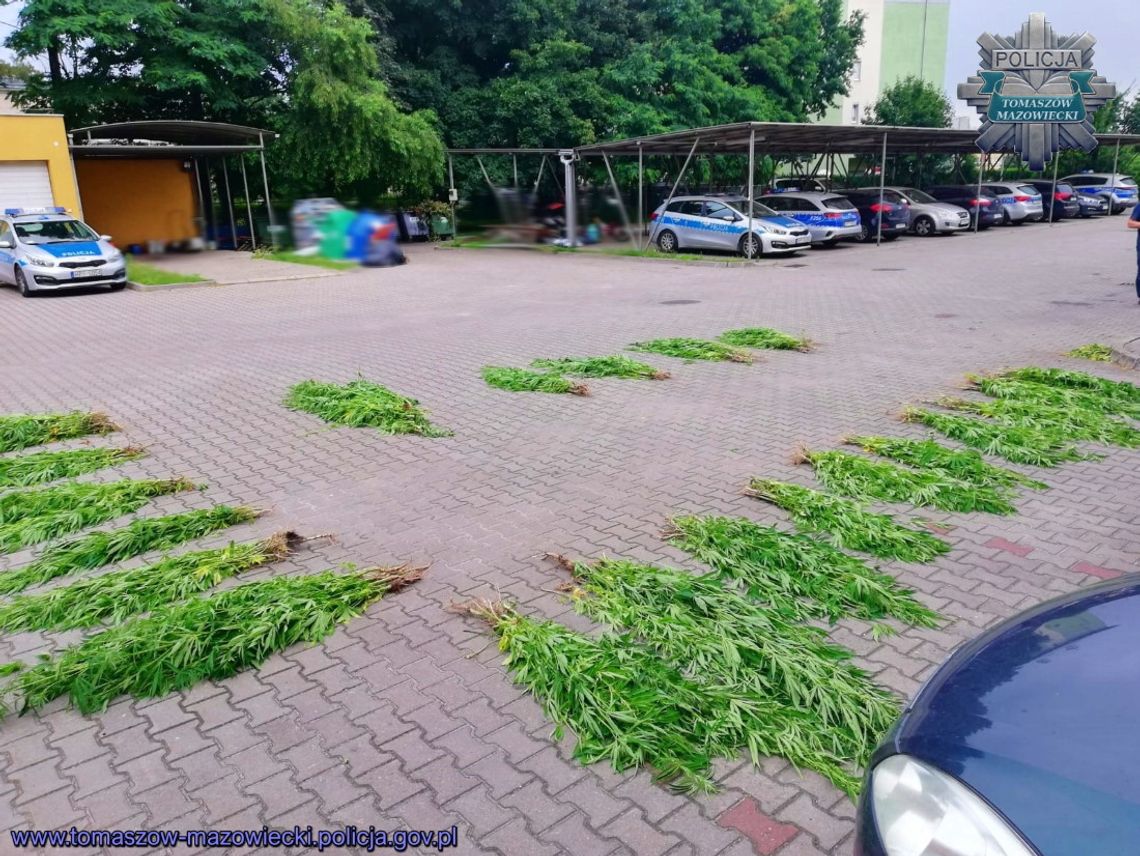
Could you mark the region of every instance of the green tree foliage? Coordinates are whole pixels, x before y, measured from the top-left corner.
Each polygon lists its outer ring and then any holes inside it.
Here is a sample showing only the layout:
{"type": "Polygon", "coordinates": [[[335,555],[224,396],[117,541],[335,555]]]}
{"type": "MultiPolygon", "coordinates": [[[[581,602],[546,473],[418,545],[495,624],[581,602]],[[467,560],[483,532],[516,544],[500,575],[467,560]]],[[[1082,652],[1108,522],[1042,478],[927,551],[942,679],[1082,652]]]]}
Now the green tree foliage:
{"type": "Polygon", "coordinates": [[[369,21],[351,15],[333,0],[27,0],[8,44],[20,57],[47,56],[49,72],[31,75],[21,102],[62,112],[72,127],[94,123],[159,118],[204,119],[267,127],[280,133],[280,140],[270,150],[276,183],[289,195],[319,191],[355,196],[403,190],[423,192],[441,176],[442,148],[430,114],[401,112],[390,97],[380,74],[377,46],[369,21]]]}
{"type": "Polygon", "coordinates": [[[941,89],[925,80],[914,76],[909,76],[885,89],[868,113],[866,124],[942,128],[951,128],[954,114],[952,104],[941,89]]]}
{"type": "Polygon", "coordinates": [[[25,81],[35,73],[35,68],[25,63],[16,62],[16,63],[0,59],[0,79],[12,79],[25,81]]]}

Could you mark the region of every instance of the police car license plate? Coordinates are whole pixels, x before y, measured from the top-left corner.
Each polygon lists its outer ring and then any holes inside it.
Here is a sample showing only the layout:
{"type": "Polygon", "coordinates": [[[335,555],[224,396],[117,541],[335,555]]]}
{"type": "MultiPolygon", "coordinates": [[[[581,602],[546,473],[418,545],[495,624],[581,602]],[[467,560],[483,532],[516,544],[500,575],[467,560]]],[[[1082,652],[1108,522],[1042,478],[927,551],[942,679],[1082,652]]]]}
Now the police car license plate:
{"type": "Polygon", "coordinates": [[[77,270],[71,272],[71,280],[78,280],[95,279],[101,277],[101,272],[94,270],[77,270]]]}
{"type": "Polygon", "coordinates": [[[794,245],[798,246],[812,243],[810,233],[809,235],[799,236],[795,237],[794,241],[794,245]]]}

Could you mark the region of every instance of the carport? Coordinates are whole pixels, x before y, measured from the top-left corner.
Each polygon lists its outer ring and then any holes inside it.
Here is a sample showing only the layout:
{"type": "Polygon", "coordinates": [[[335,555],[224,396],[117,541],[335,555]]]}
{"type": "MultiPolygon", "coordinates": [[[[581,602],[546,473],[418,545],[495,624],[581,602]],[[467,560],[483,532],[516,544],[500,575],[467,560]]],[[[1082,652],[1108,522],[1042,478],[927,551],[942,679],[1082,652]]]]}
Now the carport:
{"type": "Polygon", "coordinates": [[[144,243],[136,238],[174,242],[193,237],[227,243],[233,249],[239,248],[239,231],[235,214],[234,185],[240,179],[251,248],[257,248],[253,197],[245,157],[256,154],[260,168],[263,197],[261,205],[271,231],[276,227],[264,157],[266,143],[276,138],[274,133],[258,128],[223,123],[181,120],[154,120],[117,123],[76,129],[71,132],[69,149],[75,161],[86,216],[102,231],[111,232],[123,243],[144,243]],[[215,214],[215,188],[223,214],[228,214],[228,232],[215,214]],[[231,185],[231,162],[236,162],[231,185]]]}

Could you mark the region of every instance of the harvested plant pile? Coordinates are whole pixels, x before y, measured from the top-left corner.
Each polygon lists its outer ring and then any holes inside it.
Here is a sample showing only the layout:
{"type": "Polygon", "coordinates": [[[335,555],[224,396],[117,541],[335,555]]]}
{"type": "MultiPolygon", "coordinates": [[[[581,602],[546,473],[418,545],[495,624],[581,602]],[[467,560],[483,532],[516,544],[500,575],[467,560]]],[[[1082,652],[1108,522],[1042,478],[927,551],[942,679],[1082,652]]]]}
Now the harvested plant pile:
{"type": "Polygon", "coordinates": [[[892,516],[870,512],[857,502],[797,485],[772,480],[752,479],[748,495],[770,502],[788,512],[799,531],[824,534],[834,546],[864,552],[881,558],[915,562],[928,562],[950,550],[950,545],[927,532],[914,529],[896,522],[892,516]]]}
{"type": "Polygon", "coordinates": [[[652,353],[689,360],[726,361],[745,363],[753,363],[753,357],[748,352],[719,342],[692,338],[667,338],[635,343],[628,347],[630,351],[652,353]]]}
{"type": "Polygon", "coordinates": [[[1082,453],[1066,439],[1064,433],[1020,425],[1002,424],[987,420],[917,408],[908,408],[901,414],[904,421],[921,423],[951,438],[985,453],[1001,457],[1014,463],[1051,467],[1070,461],[1089,460],[1092,456],[1082,453]]]}
{"type": "Polygon", "coordinates": [[[61,440],[96,434],[106,434],[118,429],[104,414],[75,411],[70,413],[24,414],[0,416],[0,452],[7,452],[61,440]]]}
{"type": "Polygon", "coordinates": [[[287,407],[313,414],[334,425],[374,428],[385,434],[416,434],[429,437],[450,436],[450,432],[432,425],[416,400],[398,394],[380,385],[364,379],[359,379],[343,385],[307,380],[295,385],[290,391],[285,401],[287,407]]]}
{"type": "Polygon", "coordinates": [[[1092,343],[1080,346],[1068,352],[1066,355],[1073,358],[1077,358],[1100,362],[1111,362],[1113,358],[1112,349],[1107,345],[1095,343],[1092,343]]]}
{"type": "Polygon", "coordinates": [[[141,448],[128,447],[123,449],[99,448],[40,452],[19,456],[0,458],[0,488],[33,486],[63,479],[69,479],[138,458],[145,454],[141,448]]]}
{"type": "Polygon", "coordinates": [[[332,632],[337,625],[361,613],[371,603],[420,579],[423,570],[402,567],[341,574],[329,572],[308,576],[284,576],[248,583],[205,597],[159,606],[146,617],[135,618],[93,635],[44,662],[15,674],[2,692],[10,702],[18,698],[21,710],[34,710],[65,694],[82,713],[98,712],[120,695],[147,698],[190,687],[202,679],[223,679],[262,663],[271,655],[299,642],[316,643],[332,632]]]}
{"type": "Polygon", "coordinates": [[[1003,399],[1017,399],[1051,406],[1079,408],[1104,413],[1140,418],[1140,404],[1121,398],[1105,397],[1093,390],[1052,386],[1045,384],[1000,377],[969,375],[967,379],[972,387],[992,397],[1003,399]]]}
{"type": "Polygon", "coordinates": [[[802,450],[800,458],[813,467],[818,478],[828,490],[857,499],[907,503],[938,508],[945,511],[970,512],[981,511],[999,514],[1013,514],[1015,509],[1011,502],[1013,492],[1008,489],[965,482],[936,471],[916,470],[842,451],[820,451],[802,450]]]}
{"type": "Polygon", "coordinates": [[[790,350],[805,352],[812,350],[813,345],[810,339],[797,337],[770,328],[755,327],[730,330],[720,335],[719,340],[731,346],[759,349],[790,350]]]}
{"type": "Polygon", "coordinates": [[[662,380],[670,377],[669,373],[622,355],[597,357],[549,359],[537,359],[532,362],[531,367],[553,373],[591,378],[614,377],[619,378],[662,380]]]}
{"type": "Polygon", "coordinates": [[[222,506],[150,518],[140,518],[118,529],[91,532],[51,546],[29,564],[0,573],[0,595],[12,594],[59,577],[66,576],[120,562],[153,550],[165,550],[229,527],[253,520],[259,513],[251,508],[222,506]]]}
{"type": "Polygon", "coordinates": [[[973,484],[1003,488],[1027,487],[1040,490],[1048,489],[1048,485],[1017,472],[990,464],[974,449],[953,449],[928,439],[891,438],[872,436],[856,436],[847,438],[844,442],[862,448],[866,451],[919,469],[939,472],[949,477],[973,484]]]}
{"type": "Polygon", "coordinates": [[[1065,407],[1021,399],[998,399],[982,402],[959,398],[943,398],[938,401],[939,405],[948,409],[989,417],[1005,425],[1032,428],[1062,443],[1071,440],[1083,440],[1133,448],[1140,447],[1140,431],[1125,421],[1099,411],[1076,407],[1065,407]]]}
{"type": "Polygon", "coordinates": [[[108,483],[71,483],[45,488],[10,493],[0,496],[0,553],[10,552],[133,512],[155,497],[192,489],[196,486],[183,478],[162,480],[126,480],[108,483]]]}
{"type": "Polygon", "coordinates": [[[482,369],[482,376],[487,384],[499,389],[515,392],[539,392],[561,394],[589,395],[589,391],[586,385],[574,382],[556,373],[535,371],[513,367],[487,366],[482,369]]]}

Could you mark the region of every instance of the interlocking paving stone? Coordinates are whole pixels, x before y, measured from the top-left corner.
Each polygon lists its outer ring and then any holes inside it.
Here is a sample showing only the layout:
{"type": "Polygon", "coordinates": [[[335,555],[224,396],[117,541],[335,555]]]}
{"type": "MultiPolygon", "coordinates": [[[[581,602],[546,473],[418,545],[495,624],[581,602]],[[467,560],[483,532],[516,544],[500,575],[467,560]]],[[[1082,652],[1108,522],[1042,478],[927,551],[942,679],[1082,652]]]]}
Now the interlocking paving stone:
{"type": "MultiPolygon", "coordinates": [[[[1135,263],[1114,222],[1104,221],[869,247],[804,254],[805,269],[767,262],[742,270],[634,260],[411,248],[412,263],[398,270],[363,270],[325,281],[264,283],[152,295],[129,293],[25,301],[0,290],[0,413],[88,407],[107,411],[125,429],[114,441],[144,445],[151,454],[120,471],[147,478],[183,474],[210,485],[206,493],[157,499],[144,514],[244,501],[268,511],[247,530],[219,533],[211,545],[285,528],[337,538],[309,543],[289,562],[243,576],[430,561],[428,576],[414,588],[377,604],[318,646],[299,645],[246,673],[153,700],[116,699],[101,715],[81,716],[63,701],[0,724],[0,827],[85,818],[90,825],[337,825],[373,814],[393,826],[461,825],[462,853],[757,853],[743,829],[717,823],[740,804],[772,821],[783,854],[849,856],[853,807],[829,783],[780,761],[717,763],[719,795],[674,795],[643,772],[583,767],[570,757],[571,740],[555,743],[540,705],[505,675],[493,638],[481,623],[445,612],[448,603],[474,597],[516,597],[525,611],[590,629],[551,589],[565,577],[541,556],[551,549],[591,558],[605,554],[701,570],[659,536],[666,518],[678,512],[735,514],[783,526],[787,517],[738,494],[749,475],[815,483],[788,455],[800,444],[830,448],[846,433],[923,436],[892,418],[902,404],[952,392],[966,372],[1027,364],[1061,365],[1134,381],[1134,373],[1057,357],[1075,343],[1128,338],[1136,322],[1129,291],[1099,281],[1135,263]],[[631,341],[666,335],[710,336],[749,323],[805,332],[821,344],[812,355],[771,353],[753,367],[646,358],[674,374],[664,383],[593,381],[591,398],[513,395],[487,388],[477,373],[484,363],[524,365],[536,356],[616,353],[631,341]],[[360,373],[416,398],[456,436],[438,440],[336,428],[279,406],[286,388],[306,376],[345,381],[360,373]],[[961,277],[961,265],[996,266],[1017,258],[1020,275],[998,283],[961,277]],[[460,791],[429,779],[436,769],[474,784],[460,791]],[[902,271],[887,278],[875,270],[886,253],[902,271]],[[1076,296],[1094,305],[1077,309],[1052,304],[1076,296]],[[699,299],[699,304],[663,306],[668,299],[699,299]]],[[[1023,494],[1012,517],[890,510],[941,522],[954,551],[926,566],[880,563],[947,618],[943,626],[874,641],[860,622],[843,622],[830,633],[885,685],[909,694],[956,645],[1027,605],[1136,568],[1140,450],[1109,449],[1107,459],[1038,471],[1052,490],[1023,494]]],[[[27,659],[80,636],[0,635],[0,659],[27,659]]],[[[0,559],[0,570],[29,559],[25,552],[0,559]]]]}

